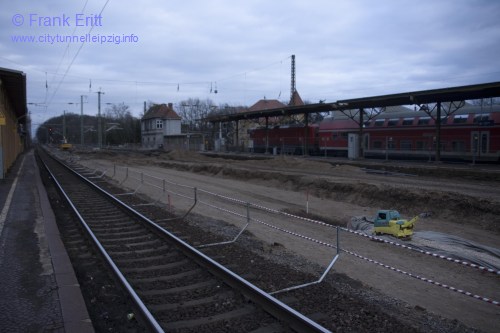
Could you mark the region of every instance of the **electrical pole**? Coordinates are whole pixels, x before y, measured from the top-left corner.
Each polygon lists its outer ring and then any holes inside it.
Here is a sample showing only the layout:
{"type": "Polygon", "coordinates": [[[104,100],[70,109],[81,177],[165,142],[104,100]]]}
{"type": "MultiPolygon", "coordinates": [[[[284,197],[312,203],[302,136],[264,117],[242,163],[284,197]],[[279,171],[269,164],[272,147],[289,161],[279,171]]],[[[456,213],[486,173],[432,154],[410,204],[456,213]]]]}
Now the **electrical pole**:
{"type": "Polygon", "coordinates": [[[63,113],[63,142],[61,143],[67,143],[66,134],[66,119],[65,114],[66,110],[64,110],[63,113]]]}
{"type": "Polygon", "coordinates": [[[101,148],[102,148],[102,138],[101,113],[101,94],[103,94],[105,93],[100,91],[100,90],[97,92],[98,96],[98,147],[101,148]]]}
{"type": "Polygon", "coordinates": [[[81,95],[81,103],[80,101],[81,109],[81,129],[80,133],[81,139],[81,144],[83,147],[84,143],[84,128],[83,111],[83,95],[81,95]]]}
{"type": "Polygon", "coordinates": [[[293,106],[294,104],[294,94],[296,90],[296,86],[295,69],[295,55],[292,55],[291,58],[291,85],[290,100],[289,105],[293,106]]]}

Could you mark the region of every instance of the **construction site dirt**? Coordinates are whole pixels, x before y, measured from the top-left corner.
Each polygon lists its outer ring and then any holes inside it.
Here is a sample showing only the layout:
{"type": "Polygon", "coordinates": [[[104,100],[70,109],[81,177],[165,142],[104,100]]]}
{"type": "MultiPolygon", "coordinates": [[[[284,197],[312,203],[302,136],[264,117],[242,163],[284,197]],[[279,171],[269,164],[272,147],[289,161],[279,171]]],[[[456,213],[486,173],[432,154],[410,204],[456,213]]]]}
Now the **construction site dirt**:
{"type": "MultiPolygon", "coordinates": [[[[434,163],[410,163],[378,161],[349,161],[341,159],[312,159],[290,156],[212,155],[190,152],[121,152],[101,150],[100,151],[60,152],[70,159],[106,177],[115,183],[153,199],[179,214],[187,213],[192,203],[175,195],[164,196],[165,184],[188,189],[184,197],[190,197],[189,189],[198,188],[198,197],[207,204],[194,208],[192,213],[219,219],[238,226],[244,224],[245,209],[236,214],[231,214],[236,208],[222,202],[222,197],[239,202],[247,202],[270,210],[304,217],[336,226],[346,227],[353,217],[372,216],[380,209],[396,209],[405,217],[421,216],[415,226],[415,233],[430,232],[454,236],[482,245],[492,251],[474,250],[489,269],[477,268],[478,265],[459,264],[450,260],[396,246],[390,243],[411,244],[397,239],[381,242],[344,231],[340,233],[339,245],[342,251],[330,274],[343,274],[359,283],[359,288],[373,290],[388,298],[396,299],[413,311],[432,314],[462,323],[473,331],[495,332],[500,324],[500,306],[494,303],[500,300],[500,257],[496,256],[500,242],[500,168],[477,165],[458,166],[434,163]],[[211,208],[210,200],[219,200],[217,209],[211,208]],[[141,186],[156,182],[157,186],[141,186]]],[[[248,231],[261,241],[271,245],[279,244],[311,263],[327,267],[336,251],[317,242],[336,245],[336,229],[294,218],[277,217],[269,212],[264,218],[259,211],[252,214],[275,228],[261,223],[250,223],[248,231]],[[298,238],[293,235],[303,235],[307,238],[298,238]]],[[[429,242],[420,240],[424,246],[429,242]]]]}

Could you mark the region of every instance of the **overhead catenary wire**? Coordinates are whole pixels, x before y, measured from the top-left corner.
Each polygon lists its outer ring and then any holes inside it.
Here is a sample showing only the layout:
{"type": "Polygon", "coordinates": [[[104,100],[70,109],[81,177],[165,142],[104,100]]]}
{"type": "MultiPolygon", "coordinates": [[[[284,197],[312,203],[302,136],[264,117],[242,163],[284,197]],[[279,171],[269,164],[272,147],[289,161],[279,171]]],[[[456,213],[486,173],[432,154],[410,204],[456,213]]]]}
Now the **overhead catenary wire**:
{"type": "MultiPolygon", "coordinates": [[[[53,75],[53,80],[55,80],[55,77],[58,73],[66,54],[68,54],[70,45],[72,43],[68,42],[64,51],[53,75]]],[[[88,0],[86,0],[84,5],[80,12],[83,13],[88,3],[88,0]]],[[[45,97],[44,104],[47,103],[48,91],[48,89],[45,97]]],[[[77,28],[76,24],[72,32],[72,35],[74,35],[77,28]]]]}
{"type": "MultiPolygon", "coordinates": [[[[50,100],[47,104],[49,106],[57,93],[64,80],[65,79],[67,74],[71,68],[74,62],[78,56],[83,47],[85,43],[86,42],[82,42],[79,47],[72,60],[68,66],[63,76],[59,82],[50,100]]],[[[110,0],[107,0],[98,15],[99,16],[101,16],[106,7],[110,0]]],[[[90,34],[94,28],[96,26],[92,25],[91,24],[90,30],[89,28],[88,34],[90,34]]]]}

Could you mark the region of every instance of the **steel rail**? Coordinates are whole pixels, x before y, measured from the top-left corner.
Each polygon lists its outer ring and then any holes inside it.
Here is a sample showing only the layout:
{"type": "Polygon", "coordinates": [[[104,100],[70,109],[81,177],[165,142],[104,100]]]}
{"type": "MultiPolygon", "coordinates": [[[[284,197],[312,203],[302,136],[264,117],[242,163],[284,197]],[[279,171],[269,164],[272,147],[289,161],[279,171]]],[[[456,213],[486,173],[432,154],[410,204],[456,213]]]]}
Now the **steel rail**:
{"type": "MultiPolygon", "coordinates": [[[[159,225],[133,208],[129,206],[117,198],[77,172],[61,161],[54,159],[59,163],[80,179],[114,202],[154,228],[156,231],[166,236],[188,257],[194,261],[233,288],[237,290],[266,311],[276,318],[286,323],[289,327],[298,332],[330,332],[330,331],[282,302],[261,289],[250,283],[225,267],[163,228],[159,225]]],[[[138,301],[143,304],[121,273],[120,274],[128,287],[137,297],[138,301]]],[[[145,307],[151,318],[153,317],[145,307]]],[[[101,245],[102,251],[105,251],[101,245]]],[[[116,267],[113,262],[112,266],[116,267]]],[[[108,259],[112,262],[111,258],[108,259]]]]}
{"type": "MultiPolygon", "coordinates": [[[[104,258],[106,262],[110,267],[113,273],[129,294],[137,307],[141,316],[153,332],[164,332],[164,331],[145,305],[132,287],[128,282],[104,248],[94,234],[69,197],[66,193],[61,185],[46,163],[42,160],[41,160],[47,172],[48,172],[54,183],[69,205],[78,218],[80,223],[89,236],[93,243],[104,258]]],[[[67,168],[69,167],[57,160],[56,161],[67,168]]],[[[82,177],[74,171],[72,172],[81,177],[82,177]]]]}

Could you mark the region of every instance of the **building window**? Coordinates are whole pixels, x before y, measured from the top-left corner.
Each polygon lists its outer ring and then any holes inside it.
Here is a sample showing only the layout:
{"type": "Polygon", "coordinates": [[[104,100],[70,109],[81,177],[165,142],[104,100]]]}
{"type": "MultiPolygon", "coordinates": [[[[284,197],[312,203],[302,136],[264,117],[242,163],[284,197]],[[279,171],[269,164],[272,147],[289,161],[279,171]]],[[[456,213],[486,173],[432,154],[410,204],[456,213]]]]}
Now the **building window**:
{"type": "Polygon", "coordinates": [[[156,129],[162,129],[163,127],[163,121],[161,120],[156,120],[156,129]]]}

